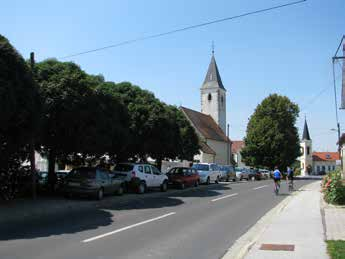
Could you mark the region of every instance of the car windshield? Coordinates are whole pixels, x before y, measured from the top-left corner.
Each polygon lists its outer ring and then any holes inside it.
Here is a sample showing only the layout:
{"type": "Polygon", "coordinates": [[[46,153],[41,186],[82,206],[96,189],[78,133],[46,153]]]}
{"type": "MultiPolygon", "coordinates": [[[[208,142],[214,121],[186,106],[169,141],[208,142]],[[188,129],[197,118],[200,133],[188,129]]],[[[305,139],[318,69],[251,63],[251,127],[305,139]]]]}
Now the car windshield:
{"type": "Polygon", "coordinates": [[[203,171],[209,171],[209,165],[203,164],[194,164],[192,167],[192,168],[203,171]]]}
{"type": "Polygon", "coordinates": [[[80,178],[95,179],[96,175],[96,170],[92,168],[79,168],[77,169],[73,169],[68,175],[69,177],[76,178],[80,178]]]}
{"type": "Polygon", "coordinates": [[[114,171],[125,172],[127,172],[133,170],[133,168],[134,166],[130,164],[117,164],[114,169],[114,171]]]}

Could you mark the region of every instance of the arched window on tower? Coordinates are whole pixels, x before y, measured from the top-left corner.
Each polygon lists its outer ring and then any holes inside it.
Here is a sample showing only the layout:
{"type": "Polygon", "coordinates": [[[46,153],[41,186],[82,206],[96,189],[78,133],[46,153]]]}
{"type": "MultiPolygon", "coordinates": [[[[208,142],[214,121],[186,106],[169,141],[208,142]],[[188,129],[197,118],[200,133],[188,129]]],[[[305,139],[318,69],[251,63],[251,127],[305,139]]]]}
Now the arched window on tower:
{"type": "Polygon", "coordinates": [[[310,153],[310,147],[308,145],[307,150],[307,155],[311,154],[310,153]]]}
{"type": "Polygon", "coordinates": [[[225,97],[221,96],[221,102],[222,108],[224,105],[224,98],[225,97]]]}
{"type": "Polygon", "coordinates": [[[208,101],[211,101],[212,99],[212,97],[210,93],[208,95],[208,101]]]}

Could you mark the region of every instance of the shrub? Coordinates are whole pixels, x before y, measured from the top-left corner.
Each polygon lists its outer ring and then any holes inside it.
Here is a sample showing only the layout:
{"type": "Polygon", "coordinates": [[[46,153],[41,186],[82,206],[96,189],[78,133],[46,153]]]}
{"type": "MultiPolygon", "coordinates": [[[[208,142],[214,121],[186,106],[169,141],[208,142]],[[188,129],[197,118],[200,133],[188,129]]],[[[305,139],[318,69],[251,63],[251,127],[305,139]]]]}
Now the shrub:
{"type": "Polygon", "coordinates": [[[330,173],[323,178],[322,183],[322,191],[324,194],[324,198],[327,203],[336,204],[345,204],[345,186],[342,182],[341,176],[341,172],[339,170],[330,173]]]}

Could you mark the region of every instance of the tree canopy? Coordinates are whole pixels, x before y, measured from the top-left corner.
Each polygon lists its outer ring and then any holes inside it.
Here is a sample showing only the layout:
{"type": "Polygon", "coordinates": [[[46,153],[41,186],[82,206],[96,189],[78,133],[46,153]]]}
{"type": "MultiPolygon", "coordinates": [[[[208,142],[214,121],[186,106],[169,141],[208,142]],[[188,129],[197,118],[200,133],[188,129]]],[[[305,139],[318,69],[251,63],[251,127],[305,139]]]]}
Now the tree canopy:
{"type": "Polygon", "coordinates": [[[5,37],[0,34],[0,166],[0,170],[6,173],[13,165],[16,169],[26,157],[28,153],[26,147],[30,139],[35,132],[35,128],[38,123],[40,107],[40,101],[37,88],[34,81],[30,70],[22,56],[18,53],[5,37]]]}
{"type": "Polygon", "coordinates": [[[272,169],[276,166],[283,169],[292,164],[300,154],[298,131],[295,125],[299,110],[298,105],[290,101],[288,97],[272,94],[263,100],[262,103],[257,106],[254,113],[250,118],[247,128],[245,140],[245,146],[241,152],[244,160],[247,165],[258,167],[266,167],[272,169]]]}

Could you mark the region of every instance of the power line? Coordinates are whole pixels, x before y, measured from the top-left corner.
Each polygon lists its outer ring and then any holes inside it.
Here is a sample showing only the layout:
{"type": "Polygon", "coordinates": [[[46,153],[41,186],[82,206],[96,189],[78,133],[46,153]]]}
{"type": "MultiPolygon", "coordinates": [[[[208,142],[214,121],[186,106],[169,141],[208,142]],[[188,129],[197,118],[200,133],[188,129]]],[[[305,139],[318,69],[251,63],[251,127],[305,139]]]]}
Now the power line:
{"type": "Polygon", "coordinates": [[[212,24],[224,22],[230,20],[236,19],[251,15],[265,12],[293,5],[297,5],[308,0],[301,0],[299,1],[292,2],[285,4],[271,7],[250,12],[245,13],[238,15],[224,18],[211,21],[198,24],[189,26],[182,28],[169,31],[161,33],[151,35],[129,40],[124,41],[114,44],[102,47],[81,52],[61,57],[60,58],[60,59],[64,59],[77,56],[86,54],[103,50],[117,47],[137,42],[160,37],[168,35],[197,28],[207,26],[212,24]]]}

